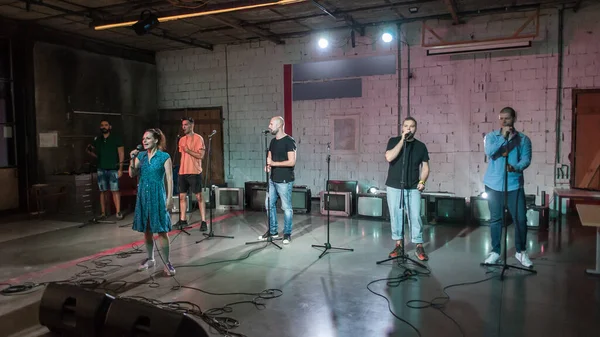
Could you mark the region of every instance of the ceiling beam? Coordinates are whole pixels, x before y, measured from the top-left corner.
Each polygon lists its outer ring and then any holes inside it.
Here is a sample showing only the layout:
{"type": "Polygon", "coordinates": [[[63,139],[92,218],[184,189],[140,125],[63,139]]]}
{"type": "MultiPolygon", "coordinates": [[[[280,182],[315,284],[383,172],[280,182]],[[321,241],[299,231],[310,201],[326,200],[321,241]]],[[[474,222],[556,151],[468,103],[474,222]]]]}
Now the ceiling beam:
{"type": "MultiPolygon", "coordinates": [[[[169,40],[192,46],[202,48],[213,51],[213,45],[209,43],[191,38],[184,38],[171,34],[165,30],[159,29],[162,33],[161,34],[149,32],[149,34],[169,40]]],[[[21,0],[21,2],[30,2],[31,4],[46,7],[67,14],[72,15],[81,16],[85,17],[85,14],[78,13],[78,12],[67,9],[38,0],[21,0]]],[[[93,9],[82,5],[76,5],[82,8],[86,9],[86,12],[93,9]]],[[[95,11],[104,15],[110,14],[105,12],[99,11],[95,11]]],[[[132,29],[132,27],[128,27],[132,29]]]]}
{"type": "Polygon", "coordinates": [[[197,40],[193,38],[185,38],[177,36],[171,34],[166,30],[158,28],[157,29],[161,33],[151,31],[146,34],[151,35],[172,41],[187,45],[201,48],[213,51],[213,45],[209,43],[197,40]]]}
{"type": "Polygon", "coordinates": [[[336,20],[343,19],[347,25],[353,30],[362,36],[364,36],[365,32],[364,28],[358,23],[354,20],[350,14],[342,13],[338,10],[330,11],[323,5],[316,0],[311,0],[314,5],[319,8],[322,12],[336,20]]]}
{"type": "Polygon", "coordinates": [[[453,21],[454,24],[457,25],[461,23],[459,18],[457,14],[458,12],[455,0],[443,0],[447,7],[452,17],[453,21]]]}
{"type": "MultiPolygon", "coordinates": [[[[210,4],[201,7],[201,10],[196,9],[182,8],[160,12],[154,12],[153,14],[160,18],[173,17],[194,14],[239,8],[243,7],[258,6],[264,5],[261,7],[241,9],[237,11],[249,11],[255,9],[264,9],[266,5],[272,4],[274,7],[277,0],[240,0],[234,1],[222,3],[210,4]]],[[[94,26],[99,26],[117,24],[137,21],[141,18],[139,14],[137,15],[132,15],[119,17],[114,15],[112,20],[99,20],[94,22],[94,26]]],[[[306,0],[297,0],[298,3],[302,3],[306,0]]],[[[290,6],[291,4],[285,5],[290,6]]]]}
{"type": "MultiPolygon", "coordinates": [[[[490,14],[505,13],[511,13],[523,11],[529,11],[544,8],[538,4],[528,4],[526,5],[521,5],[506,7],[504,6],[485,9],[459,12],[461,17],[472,17],[490,14]]],[[[384,25],[392,25],[402,23],[402,24],[407,23],[433,19],[440,19],[444,20],[451,19],[451,15],[449,14],[439,14],[417,17],[387,21],[376,21],[362,24],[363,27],[372,27],[384,25]]],[[[280,38],[287,38],[300,37],[313,34],[320,32],[320,30],[307,30],[305,31],[301,31],[279,34],[280,38]]],[[[329,30],[340,30],[347,29],[346,27],[334,27],[329,30]]],[[[552,4],[546,4],[550,9],[552,4]]]]}
{"type": "Polygon", "coordinates": [[[233,28],[255,34],[272,42],[279,45],[286,43],[275,34],[268,30],[258,27],[244,27],[242,26],[245,22],[241,20],[235,20],[238,22],[233,22],[229,19],[224,18],[215,16],[208,16],[209,19],[216,21],[229,26],[233,28]]]}
{"type": "MultiPolygon", "coordinates": [[[[156,0],[148,2],[148,0],[136,0],[134,1],[124,2],[105,6],[82,10],[78,10],[73,13],[66,13],[43,17],[27,21],[33,22],[37,22],[51,19],[60,18],[71,15],[86,15],[90,17],[93,17],[95,11],[104,11],[114,9],[118,9],[122,7],[129,7],[128,12],[135,9],[154,6],[164,4],[164,0],[156,0]]],[[[83,6],[77,5],[81,7],[83,6]]]]}
{"type": "Polygon", "coordinates": [[[578,0],[575,4],[573,8],[573,12],[577,12],[580,8],[581,6],[582,0],[578,0]]]}
{"type": "MultiPolygon", "coordinates": [[[[437,2],[440,0],[413,0],[411,1],[407,1],[400,3],[388,3],[381,5],[375,5],[344,10],[339,10],[334,13],[334,15],[347,14],[366,11],[385,9],[390,9],[429,2],[437,2]]],[[[285,18],[248,23],[247,26],[260,26],[283,22],[296,21],[321,17],[328,16],[328,14],[322,13],[312,14],[297,16],[283,17],[285,18]]],[[[218,27],[214,28],[209,28],[201,31],[204,33],[231,29],[231,27],[218,27]]]]}
{"type": "MultiPolygon", "coordinates": [[[[293,19],[294,22],[299,25],[303,27],[308,29],[312,29],[313,28],[297,20],[293,19]]],[[[288,18],[287,16],[283,14],[279,11],[275,9],[272,8],[268,9],[272,12],[277,14],[282,17],[287,18],[288,18]]],[[[388,1],[390,0],[386,0],[388,1]]]]}
{"type": "MultiPolygon", "coordinates": [[[[404,19],[404,15],[402,15],[398,9],[399,8],[393,7],[392,9],[397,16],[402,19],[403,17],[404,19]]],[[[392,2],[389,0],[384,0],[386,4],[390,4],[391,6],[392,2]]]]}

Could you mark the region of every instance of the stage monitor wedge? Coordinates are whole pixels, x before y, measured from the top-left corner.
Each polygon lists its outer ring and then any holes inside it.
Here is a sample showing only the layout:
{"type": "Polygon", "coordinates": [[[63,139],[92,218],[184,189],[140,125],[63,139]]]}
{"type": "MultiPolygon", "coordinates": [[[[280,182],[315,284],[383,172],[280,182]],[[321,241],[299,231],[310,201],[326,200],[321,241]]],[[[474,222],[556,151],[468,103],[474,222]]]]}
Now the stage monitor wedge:
{"type": "Polygon", "coordinates": [[[124,298],[118,298],[113,302],[108,311],[102,337],[136,337],[140,336],[149,337],[208,337],[207,333],[197,321],[186,314],[173,311],[135,300],[124,298]]]}
{"type": "Polygon", "coordinates": [[[85,289],[74,285],[66,284],[50,283],[46,287],[40,303],[39,314],[39,321],[40,325],[45,326],[51,331],[62,336],[74,336],[99,337],[102,330],[109,307],[114,300],[114,298],[106,294],[85,289]]]}

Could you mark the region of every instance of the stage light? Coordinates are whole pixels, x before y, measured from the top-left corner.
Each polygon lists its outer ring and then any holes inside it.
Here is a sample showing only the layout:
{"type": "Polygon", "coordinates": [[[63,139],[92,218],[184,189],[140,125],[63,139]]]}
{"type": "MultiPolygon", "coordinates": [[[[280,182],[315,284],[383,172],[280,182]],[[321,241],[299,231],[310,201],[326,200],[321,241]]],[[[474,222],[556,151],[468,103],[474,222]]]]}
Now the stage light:
{"type": "Polygon", "coordinates": [[[319,39],[318,43],[319,47],[323,49],[326,48],[327,48],[328,44],[328,40],[324,38],[320,38],[322,39],[319,39]]]}
{"type": "Polygon", "coordinates": [[[383,42],[388,43],[392,41],[393,39],[392,35],[391,34],[386,32],[387,33],[383,33],[382,38],[383,42]]]}
{"type": "Polygon", "coordinates": [[[371,187],[367,190],[368,193],[373,194],[378,193],[379,189],[377,187],[373,186],[371,187]]]}
{"type": "Polygon", "coordinates": [[[413,14],[418,12],[419,8],[417,7],[411,7],[408,9],[410,13],[414,13],[413,14]]]}
{"type": "MultiPolygon", "coordinates": [[[[307,0],[278,0],[280,1],[269,2],[236,7],[205,11],[182,14],[163,17],[159,17],[157,21],[161,22],[171,21],[174,20],[187,19],[195,17],[212,15],[231,12],[278,5],[286,5],[298,3],[306,1],[307,0]]],[[[134,25],[137,22],[133,21],[125,21],[127,22],[122,22],[98,25],[93,27],[96,30],[101,30],[122,27],[126,27],[134,25]]]]}
{"type": "Polygon", "coordinates": [[[145,34],[155,27],[159,25],[159,21],[157,16],[153,14],[148,10],[144,10],[140,15],[140,20],[133,25],[132,27],[136,33],[136,34],[140,36],[145,34]],[[144,19],[144,13],[147,13],[147,15],[144,19]]]}
{"type": "Polygon", "coordinates": [[[485,199],[489,198],[488,197],[488,194],[486,192],[482,192],[484,193],[481,193],[481,197],[485,199]]]}

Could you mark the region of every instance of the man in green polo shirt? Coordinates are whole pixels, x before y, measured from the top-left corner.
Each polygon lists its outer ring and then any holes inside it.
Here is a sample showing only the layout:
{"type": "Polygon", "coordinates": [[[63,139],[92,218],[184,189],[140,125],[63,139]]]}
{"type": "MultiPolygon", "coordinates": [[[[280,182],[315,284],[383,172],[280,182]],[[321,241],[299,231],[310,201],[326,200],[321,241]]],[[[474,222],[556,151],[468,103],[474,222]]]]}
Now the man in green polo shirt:
{"type": "Polygon", "coordinates": [[[108,190],[110,190],[112,195],[116,210],[116,216],[119,220],[123,218],[120,207],[119,179],[122,175],[123,171],[124,151],[124,145],[120,137],[111,133],[112,126],[108,120],[102,120],[100,124],[101,136],[95,138],[92,144],[88,145],[87,152],[98,159],[97,164],[97,177],[99,189],[101,193],[101,219],[106,218],[106,202],[108,190]]]}

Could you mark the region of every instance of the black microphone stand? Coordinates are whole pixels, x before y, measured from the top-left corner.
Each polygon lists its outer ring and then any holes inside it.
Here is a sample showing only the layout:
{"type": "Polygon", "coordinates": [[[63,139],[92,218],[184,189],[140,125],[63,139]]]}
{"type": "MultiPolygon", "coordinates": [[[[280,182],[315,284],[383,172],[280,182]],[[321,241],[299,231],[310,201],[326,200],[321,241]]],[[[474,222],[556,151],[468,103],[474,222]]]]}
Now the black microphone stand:
{"type": "Polygon", "coordinates": [[[354,251],[353,249],[345,248],[332,247],[330,243],[330,208],[329,204],[330,200],[329,188],[330,178],[330,143],[328,143],[327,146],[328,153],[326,158],[327,164],[327,172],[326,193],[327,223],[327,242],[322,245],[311,245],[314,247],[325,248],[325,250],[319,255],[319,259],[326,254],[330,249],[334,249],[346,251],[354,251]]]}
{"type": "Polygon", "coordinates": [[[407,221],[402,221],[403,227],[402,231],[403,235],[402,240],[403,242],[401,251],[399,255],[395,257],[386,259],[385,260],[377,261],[376,264],[381,264],[388,261],[393,260],[400,260],[397,264],[405,263],[409,260],[418,266],[424,269],[428,269],[425,265],[409,257],[405,252],[405,248],[406,242],[405,237],[406,233],[405,228],[405,224],[410,221],[410,217],[407,210],[407,206],[409,203],[404,202],[405,181],[406,167],[406,152],[408,151],[407,147],[407,138],[406,136],[403,145],[401,149],[402,153],[402,164],[400,190],[400,203],[399,207],[403,210],[401,216],[404,218],[406,214],[407,221]]]}
{"type": "Polygon", "coordinates": [[[215,235],[213,229],[213,205],[214,191],[214,187],[212,184],[211,168],[210,164],[211,152],[211,146],[212,138],[214,134],[208,136],[209,142],[207,157],[207,179],[209,183],[209,204],[210,202],[209,211],[209,233],[203,233],[204,239],[197,241],[196,240],[196,244],[208,239],[211,239],[215,237],[224,238],[229,238],[233,239],[233,236],[215,235]]]}
{"type": "MultiPolygon", "coordinates": [[[[267,227],[270,233],[270,191],[269,174],[269,170],[265,170],[266,183],[267,205],[267,227]]],[[[265,150],[265,168],[267,167],[267,163],[268,153],[269,149],[268,148],[267,136],[268,132],[264,132],[265,150]]],[[[282,247],[277,244],[273,241],[282,240],[282,238],[278,238],[274,239],[269,236],[266,242],[270,243],[277,247],[277,248],[282,249],[282,247]]],[[[266,241],[258,241],[246,242],[246,245],[251,244],[261,243],[266,241]]]]}
{"type": "MultiPolygon", "coordinates": [[[[502,222],[502,226],[504,229],[504,244],[503,259],[502,263],[487,264],[484,262],[479,265],[488,266],[495,266],[502,267],[502,271],[500,276],[500,280],[503,280],[505,271],[511,268],[517,269],[530,272],[535,274],[538,272],[533,269],[515,266],[507,264],[507,252],[508,248],[507,244],[508,222],[507,224],[508,202],[508,166],[509,146],[508,148],[509,140],[509,133],[507,132],[504,145],[502,145],[506,147],[506,152],[504,172],[504,200],[502,222]]],[[[515,223],[515,227],[516,227],[518,231],[518,224],[515,223]]]]}

